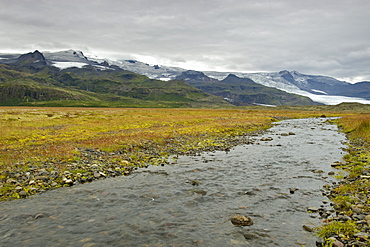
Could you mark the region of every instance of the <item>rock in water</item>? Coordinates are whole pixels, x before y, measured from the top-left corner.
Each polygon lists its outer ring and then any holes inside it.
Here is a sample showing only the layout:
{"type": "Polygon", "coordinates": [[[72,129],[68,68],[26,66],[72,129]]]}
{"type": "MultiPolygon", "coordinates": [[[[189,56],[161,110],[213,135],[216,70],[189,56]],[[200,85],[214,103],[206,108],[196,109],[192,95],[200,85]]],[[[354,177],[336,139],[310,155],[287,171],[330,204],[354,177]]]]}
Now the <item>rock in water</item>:
{"type": "Polygon", "coordinates": [[[252,219],[246,216],[242,215],[234,215],[231,219],[232,224],[233,224],[237,226],[249,226],[253,225],[253,223],[252,219]]]}
{"type": "Polygon", "coordinates": [[[312,232],[315,230],[311,227],[306,225],[303,225],[303,228],[305,231],[312,232]]]}

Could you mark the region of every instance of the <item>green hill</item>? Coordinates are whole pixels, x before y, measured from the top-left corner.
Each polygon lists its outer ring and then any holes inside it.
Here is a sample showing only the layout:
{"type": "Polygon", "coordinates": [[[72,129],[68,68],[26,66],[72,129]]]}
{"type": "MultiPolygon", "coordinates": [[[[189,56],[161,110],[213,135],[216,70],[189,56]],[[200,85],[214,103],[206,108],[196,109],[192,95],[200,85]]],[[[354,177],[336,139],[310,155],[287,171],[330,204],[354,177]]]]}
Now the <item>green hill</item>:
{"type": "Polygon", "coordinates": [[[117,67],[108,67],[100,69],[96,66],[89,65],[82,68],[75,67],[61,70],[46,63],[41,61],[43,57],[33,55],[28,58],[23,56],[14,63],[5,65],[0,63],[0,105],[47,106],[68,106],[113,107],[217,107],[230,105],[220,97],[214,96],[195,88],[180,80],[167,81],[153,80],[145,76],[123,70],[117,67]]]}

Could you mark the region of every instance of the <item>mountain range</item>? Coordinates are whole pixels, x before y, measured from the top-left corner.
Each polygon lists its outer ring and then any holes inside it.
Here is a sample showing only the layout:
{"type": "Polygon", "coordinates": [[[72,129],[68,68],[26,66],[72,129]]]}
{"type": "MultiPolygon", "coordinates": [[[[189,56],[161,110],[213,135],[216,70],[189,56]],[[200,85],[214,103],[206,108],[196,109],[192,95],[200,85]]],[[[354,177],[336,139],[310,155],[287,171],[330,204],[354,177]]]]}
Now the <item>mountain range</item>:
{"type": "Polygon", "coordinates": [[[338,104],[342,102],[356,102],[370,104],[370,82],[365,81],[353,84],[327,76],[307,75],[294,71],[290,71],[251,73],[238,73],[186,70],[181,68],[156,65],[151,65],[134,60],[112,60],[87,57],[80,51],[69,50],[57,52],[42,52],[36,51],[25,54],[0,54],[0,105],[31,105],[118,106],[185,107],[199,107],[238,105],[269,105],[273,106],[284,105],[338,104]]]}
{"type": "MultiPolygon", "coordinates": [[[[274,88],[287,92],[308,97],[315,102],[323,104],[338,104],[344,102],[357,102],[366,104],[370,104],[370,81],[359,82],[354,84],[339,80],[332,77],[317,75],[308,75],[293,71],[284,70],[277,72],[264,72],[254,73],[232,72],[202,71],[204,75],[212,79],[216,79],[220,81],[224,79],[230,74],[243,78],[251,79],[256,83],[267,87],[274,88]]],[[[149,78],[163,80],[168,80],[175,79],[183,73],[189,74],[188,70],[176,67],[163,66],[159,65],[150,65],[139,61],[131,60],[121,60],[117,61],[111,60],[103,60],[110,63],[131,71],[148,76],[149,78]]],[[[209,80],[205,78],[203,80],[209,80]]]]}

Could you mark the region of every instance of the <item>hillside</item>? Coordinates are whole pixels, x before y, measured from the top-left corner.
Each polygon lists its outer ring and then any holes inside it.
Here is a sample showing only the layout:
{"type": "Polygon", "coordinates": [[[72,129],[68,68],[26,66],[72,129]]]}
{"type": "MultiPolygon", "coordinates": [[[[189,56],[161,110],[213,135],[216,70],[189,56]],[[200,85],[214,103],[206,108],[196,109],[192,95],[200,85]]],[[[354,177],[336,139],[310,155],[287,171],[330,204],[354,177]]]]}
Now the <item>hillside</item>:
{"type": "Polygon", "coordinates": [[[221,96],[233,104],[238,106],[247,105],[276,105],[274,106],[283,105],[313,105],[317,104],[307,97],[291,94],[277,89],[264,86],[256,83],[250,79],[246,78],[240,78],[230,73],[226,78],[221,81],[208,77],[204,73],[195,71],[187,71],[176,77],[177,78],[186,81],[191,85],[206,92],[214,95],[221,96]]]}
{"type": "Polygon", "coordinates": [[[73,67],[62,69],[55,67],[52,61],[48,61],[39,51],[22,55],[6,64],[0,64],[0,105],[22,105],[45,106],[99,106],[122,107],[219,107],[230,105],[220,97],[217,97],[199,90],[180,80],[163,81],[150,79],[148,77],[113,66],[91,62],[79,68],[73,67]]]}

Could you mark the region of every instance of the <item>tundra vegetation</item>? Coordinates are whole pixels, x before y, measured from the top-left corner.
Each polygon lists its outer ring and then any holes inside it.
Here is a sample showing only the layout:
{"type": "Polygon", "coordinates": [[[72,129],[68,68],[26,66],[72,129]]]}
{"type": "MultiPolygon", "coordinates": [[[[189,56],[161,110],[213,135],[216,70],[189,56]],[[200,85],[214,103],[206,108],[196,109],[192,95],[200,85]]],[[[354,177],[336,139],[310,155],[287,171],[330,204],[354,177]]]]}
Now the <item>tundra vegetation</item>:
{"type": "MultiPolygon", "coordinates": [[[[242,141],[241,137],[270,127],[272,122],[282,118],[317,117],[323,115],[322,111],[266,110],[262,108],[240,109],[176,109],[142,108],[59,108],[15,107],[0,107],[0,125],[0,192],[2,200],[24,197],[48,189],[63,186],[69,186],[75,183],[85,182],[102,177],[128,174],[133,168],[166,163],[170,155],[196,154],[203,151],[226,150],[242,141]]],[[[334,111],[333,116],[339,114],[334,111]]]]}
{"type": "MultiPolygon", "coordinates": [[[[151,165],[167,165],[175,155],[194,155],[205,151],[228,150],[233,146],[247,142],[250,135],[268,129],[273,122],[288,118],[292,118],[342,116],[335,122],[348,136],[347,153],[344,157],[345,161],[335,166],[343,170],[342,175],[337,175],[341,182],[331,187],[329,197],[333,202],[338,213],[351,216],[360,210],[366,214],[370,214],[370,198],[368,194],[370,187],[370,153],[369,149],[370,139],[370,112],[367,106],[356,104],[342,104],[337,106],[278,107],[274,108],[264,107],[248,107],[231,109],[137,108],[78,108],[56,107],[0,107],[0,200],[9,200],[23,198],[50,189],[81,183],[112,176],[127,175],[134,169],[151,165]]],[[[354,239],[370,221],[363,225],[356,224],[353,220],[342,220],[326,218],[324,225],[317,228],[317,234],[329,244],[333,236],[342,240],[354,239]]]]}

